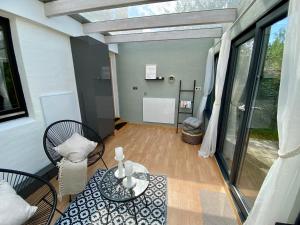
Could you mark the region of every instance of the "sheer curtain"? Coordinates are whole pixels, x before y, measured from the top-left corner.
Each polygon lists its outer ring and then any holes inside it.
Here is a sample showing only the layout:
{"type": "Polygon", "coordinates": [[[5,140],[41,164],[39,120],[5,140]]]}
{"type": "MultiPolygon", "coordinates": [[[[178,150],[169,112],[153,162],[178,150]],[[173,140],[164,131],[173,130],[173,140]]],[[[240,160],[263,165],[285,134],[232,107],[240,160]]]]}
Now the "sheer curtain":
{"type": "Polygon", "coordinates": [[[214,154],[216,149],[217,132],[219,115],[220,111],[220,107],[223,89],[228,63],[229,56],[230,52],[231,44],[230,33],[229,35],[228,31],[223,34],[222,39],[217,69],[215,85],[215,100],[211,116],[201,147],[199,151],[199,155],[206,158],[214,154]]]}
{"type": "Polygon", "coordinates": [[[272,166],[263,184],[249,216],[244,224],[247,225],[273,225],[277,222],[294,222],[299,211],[300,202],[296,200],[297,195],[299,199],[300,177],[300,137],[299,133],[300,127],[300,56],[299,52],[300,46],[300,0],[290,0],[289,11],[289,21],[284,52],[281,81],[279,95],[277,120],[278,124],[279,142],[279,157],[272,166]]]}
{"type": "Polygon", "coordinates": [[[3,70],[4,72],[4,68],[3,63],[2,65],[0,61],[0,105],[0,111],[2,108],[6,110],[9,109],[11,109],[11,102],[10,102],[7,89],[4,74],[5,73],[1,71],[3,70]]]}
{"type": "Polygon", "coordinates": [[[204,119],[204,112],[209,94],[212,92],[214,81],[214,48],[210,48],[208,52],[206,67],[206,70],[204,84],[204,93],[200,103],[199,108],[197,114],[197,118],[200,120],[201,124],[203,123],[204,119]]]}

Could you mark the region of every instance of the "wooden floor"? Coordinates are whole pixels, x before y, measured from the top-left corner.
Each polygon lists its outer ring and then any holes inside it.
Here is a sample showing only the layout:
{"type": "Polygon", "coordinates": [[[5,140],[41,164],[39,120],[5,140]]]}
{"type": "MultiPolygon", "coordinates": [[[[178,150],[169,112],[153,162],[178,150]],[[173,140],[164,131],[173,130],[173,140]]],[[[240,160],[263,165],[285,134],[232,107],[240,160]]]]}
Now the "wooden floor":
{"type": "MultiPolygon", "coordinates": [[[[114,148],[118,146],[124,147],[126,158],[133,161],[138,162],[146,166],[152,174],[160,174],[167,175],[168,179],[168,225],[202,225],[202,207],[200,201],[200,190],[208,190],[226,193],[226,189],[218,168],[214,158],[204,159],[197,156],[197,152],[200,147],[187,144],[181,141],[180,134],[176,134],[175,128],[169,127],[145,125],[128,124],[118,131],[115,135],[108,138],[105,142],[106,146],[106,150],[104,155],[104,159],[108,166],[111,167],[116,164],[114,157],[114,148]]],[[[89,168],[89,176],[93,175],[96,169],[103,168],[103,164],[100,162],[89,168]]],[[[62,202],[58,202],[58,208],[63,211],[68,204],[68,199],[64,198],[62,202]]],[[[53,178],[52,182],[57,189],[57,181],[53,178]]],[[[59,216],[59,214],[55,214],[54,222],[59,216]]]]}

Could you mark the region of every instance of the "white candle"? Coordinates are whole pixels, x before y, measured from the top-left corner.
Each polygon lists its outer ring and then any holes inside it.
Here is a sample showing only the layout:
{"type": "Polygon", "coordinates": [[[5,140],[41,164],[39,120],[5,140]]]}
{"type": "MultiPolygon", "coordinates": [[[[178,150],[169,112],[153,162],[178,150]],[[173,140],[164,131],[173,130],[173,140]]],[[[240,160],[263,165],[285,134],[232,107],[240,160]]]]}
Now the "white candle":
{"type": "Polygon", "coordinates": [[[122,160],[123,158],[123,148],[122,147],[119,147],[115,148],[115,156],[117,160],[122,160]]]}

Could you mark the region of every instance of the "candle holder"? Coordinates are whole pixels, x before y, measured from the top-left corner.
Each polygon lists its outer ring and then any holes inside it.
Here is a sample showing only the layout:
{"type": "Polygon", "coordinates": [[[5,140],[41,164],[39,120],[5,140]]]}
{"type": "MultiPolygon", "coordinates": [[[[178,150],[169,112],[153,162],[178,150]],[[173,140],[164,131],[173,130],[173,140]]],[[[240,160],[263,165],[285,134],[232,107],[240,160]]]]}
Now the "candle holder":
{"type": "Polygon", "coordinates": [[[135,187],[136,185],[136,178],[135,178],[131,176],[127,176],[127,177],[123,179],[122,183],[125,188],[131,189],[135,187]]]}
{"type": "Polygon", "coordinates": [[[125,177],[125,171],[123,163],[123,161],[125,157],[123,153],[123,149],[122,147],[119,147],[115,148],[115,160],[118,161],[118,168],[115,172],[115,174],[114,172],[115,177],[120,179],[125,177]]]}
{"type": "Polygon", "coordinates": [[[125,172],[126,178],[124,178],[122,182],[123,186],[129,189],[134,188],[136,184],[136,180],[132,175],[134,174],[133,167],[133,163],[131,161],[127,161],[126,163],[125,161],[125,172]]]}
{"type": "Polygon", "coordinates": [[[115,173],[115,177],[120,179],[125,177],[125,169],[124,171],[123,161],[125,157],[123,155],[123,159],[117,159],[115,158],[116,161],[118,161],[118,169],[115,171],[114,175],[115,173]]]}

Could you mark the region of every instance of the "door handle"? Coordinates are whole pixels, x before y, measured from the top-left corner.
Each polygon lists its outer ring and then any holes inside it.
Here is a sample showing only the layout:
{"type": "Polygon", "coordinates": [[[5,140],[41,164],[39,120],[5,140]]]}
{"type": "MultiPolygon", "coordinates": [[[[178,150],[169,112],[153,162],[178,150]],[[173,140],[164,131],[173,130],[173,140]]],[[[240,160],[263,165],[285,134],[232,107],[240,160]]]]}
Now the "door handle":
{"type": "Polygon", "coordinates": [[[238,109],[243,112],[245,111],[245,104],[238,106],[238,109]]]}
{"type": "Polygon", "coordinates": [[[257,110],[263,110],[263,108],[261,107],[252,107],[252,109],[257,110]]]}

